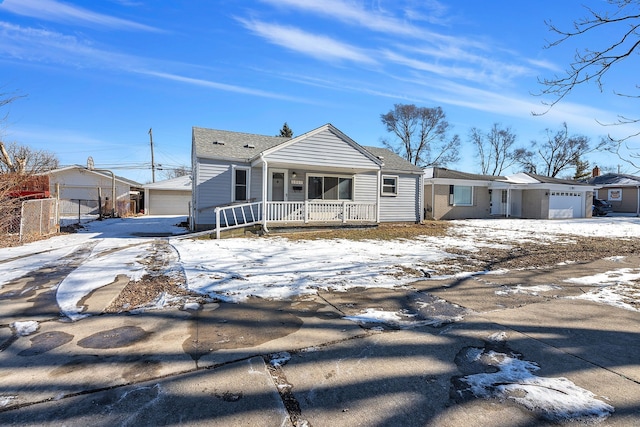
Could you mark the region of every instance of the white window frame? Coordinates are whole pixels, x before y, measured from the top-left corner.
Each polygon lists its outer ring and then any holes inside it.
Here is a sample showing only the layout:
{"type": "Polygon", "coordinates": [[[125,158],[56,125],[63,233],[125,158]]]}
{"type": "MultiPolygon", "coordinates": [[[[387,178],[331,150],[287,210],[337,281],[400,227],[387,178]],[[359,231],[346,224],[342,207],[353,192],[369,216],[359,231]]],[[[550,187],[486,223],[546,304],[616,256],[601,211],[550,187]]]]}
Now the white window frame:
{"type": "Polygon", "coordinates": [[[388,197],[393,196],[397,196],[399,193],[399,176],[395,175],[382,175],[381,180],[381,196],[386,196],[388,197]],[[395,183],[393,186],[395,190],[396,191],[385,191],[385,187],[389,187],[384,184],[385,179],[393,179],[395,183]]]}
{"type": "Polygon", "coordinates": [[[474,186],[464,185],[452,185],[454,184],[450,185],[449,200],[449,205],[454,206],[473,206],[474,196],[474,186]],[[463,187],[471,189],[470,194],[470,203],[455,203],[455,192],[457,187],[459,188],[463,187]],[[453,192],[451,191],[453,188],[453,192]]]}
{"type": "MultiPolygon", "coordinates": [[[[316,200],[341,201],[354,201],[355,185],[355,175],[345,175],[329,174],[307,173],[305,177],[305,184],[306,188],[305,195],[305,200],[312,201],[316,200]],[[347,199],[325,199],[324,196],[325,191],[324,186],[324,178],[336,178],[351,179],[351,198],[347,199]],[[323,189],[322,198],[314,199],[309,199],[309,179],[313,177],[319,178],[323,178],[323,189]]],[[[338,189],[338,198],[339,196],[339,187],[338,189]]]]}
{"type": "Polygon", "coordinates": [[[251,167],[234,165],[232,167],[232,176],[231,197],[232,202],[245,202],[250,200],[251,167]],[[236,170],[244,170],[246,173],[246,200],[240,200],[236,199],[236,170]]]}

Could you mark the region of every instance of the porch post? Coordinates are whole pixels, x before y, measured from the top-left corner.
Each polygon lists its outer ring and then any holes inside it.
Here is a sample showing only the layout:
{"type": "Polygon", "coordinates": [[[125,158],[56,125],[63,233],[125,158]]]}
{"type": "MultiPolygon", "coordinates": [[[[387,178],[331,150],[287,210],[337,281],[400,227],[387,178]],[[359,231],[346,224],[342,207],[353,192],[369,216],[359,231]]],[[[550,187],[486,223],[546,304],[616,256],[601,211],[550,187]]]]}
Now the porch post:
{"type": "Polygon", "coordinates": [[[380,223],[380,206],[382,185],[382,177],[381,179],[382,171],[382,166],[380,166],[377,172],[377,181],[376,202],[376,215],[375,219],[376,223],[380,223]]]}
{"type": "Polygon", "coordinates": [[[268,234],[267,221],[267,206],[268,184],[268,165],[266,159],[265,160],[262,154],[260,155],[262,162],[262,207],[262,219],[263,231],[268,234]]]}

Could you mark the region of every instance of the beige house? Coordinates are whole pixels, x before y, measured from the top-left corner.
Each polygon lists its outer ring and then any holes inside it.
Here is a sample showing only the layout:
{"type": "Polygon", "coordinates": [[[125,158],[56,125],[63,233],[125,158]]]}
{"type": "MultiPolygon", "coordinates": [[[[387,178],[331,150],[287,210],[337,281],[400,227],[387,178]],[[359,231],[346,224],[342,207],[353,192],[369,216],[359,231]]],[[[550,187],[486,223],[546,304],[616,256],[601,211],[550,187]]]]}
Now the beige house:
{"type": "Polygon", "coordinates": [[[503,217],[542,219],[577,218],[590,217],[592,212],[592,196],[596,187],[588,184],[525,173],[520,173],[507,176],[495,176],[471,174],[442,168],[426,168],[424,179],[425,187],[424,194],[426,219],[461,219],[503,217]]]}
{"type": "Polygon", "coordinates": [[[640,216],[640,177],[623,174],[615,174],[611,173],[602,175],[598,175],[599,169],[595,168],[593,177],[586,181],[588,184],[599,186],[595,196],[600,199],[608,201],[612,206],[614,212],[627,213],[634,213],[640,216]]]}

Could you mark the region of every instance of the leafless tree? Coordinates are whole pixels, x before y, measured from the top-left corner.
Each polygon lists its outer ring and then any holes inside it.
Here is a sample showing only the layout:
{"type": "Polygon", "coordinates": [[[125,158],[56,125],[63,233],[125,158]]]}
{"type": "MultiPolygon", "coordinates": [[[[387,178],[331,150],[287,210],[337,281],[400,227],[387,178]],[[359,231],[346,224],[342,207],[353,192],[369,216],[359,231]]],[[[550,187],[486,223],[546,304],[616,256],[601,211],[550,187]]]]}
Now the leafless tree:
{"type": "Polygon", "coordinates": [[[161,167],[160,170],[162,170],[164,179],[172,179],[177,178],[182,176],[186,176],[191,174],[191,169],[186,166],[182,165],[177,167],[171,168],[161,167]]]}
{"type": "Polygon", "coordinates": [[[411,104],[395,104],[394,109],[385,114],[381,114],[381,120],[387,131],[394,134],[397,140],[393,143],[383,139],[384,145],[417,166],[444,166],[459,160],[460,139],[458,135],[448,136],[452,127],[447,120],[444,112],[441,107],[429,108],[421,107],[411,104]]]}
{"type": "Polygon", "coordinates": [[[30,175],[44,172],[58,168],[59,162],[55,154],[45,150],[34,150],[29,147],[20,145],[14,142],[7,145],[0,141],[0,173],[13,173],[21,175],[30,175]]]}
{"type": "MultiPolygon", "coordinates": [[[[548,21],[547,26],[558,38],[554,41],[549,43],[547,47],[551,48],[572,40],[580,41],[588,36],[593,40],[602,41],[601,47],[585,47],[577,50],[565,73],[551,78],[539,79],[544,88],[541,94],[553,96],[553,100],[548,103],[549,108],[558,103],[577,87],[589,83],[596,84],[600,91],[604,90],[605,79],[610,73],[612,69],[626,65],[633,69],[639,65],[633,60],[640,51],[640,0],[606,0],[609,6],[608,10],[598,11],[585,7],[588,15],[573,22],[572,28],[566,31],[548,21]]],[[[640,169],[640,158],[637,147],[629,147],[626,141],[640,135],[640,132],[631,131],[627,136],[620,138],[608,137],[614,144],[607,148],[619,154],[623,146],[631,150],[631,158],[623,159],[640,169]]],[[[620,115],[615,123],[600,123],[607,126],[640,124],[640,118],[620,115]]],[[[636,92],[640,87],[637,83],[633,89],[614,89],[614,93],[623,97],[636,98],[640,97],[636,92]]]]}
{"type": "Polygon", "coordinates": [[[469,140],[476,147],[481,168],[481,173],[485,175],[500,175],[511,166],[517,163],[519,151],[516,151],[514,146],[517,137],[509,127],[503,128],[499,124],[495,123],[490,130],[486,133],[475,127],[470,130],[469,140]]]}
{"type": "Polygon", "coordinates": [[[567,124],[564,122],[560,130],[554,131],[546,128],[546,141],[540,143],[532,140],[531,145],[534,151],[522,149],[520,153],[518,162],[529,172],[551,177],[556,177],[562,172],[572,167],[576,167],[583,157],[588,153],[602,149],[602,141],[594,147],[591,146],[589,138],[583,135],[569,135],[567,124]]]}

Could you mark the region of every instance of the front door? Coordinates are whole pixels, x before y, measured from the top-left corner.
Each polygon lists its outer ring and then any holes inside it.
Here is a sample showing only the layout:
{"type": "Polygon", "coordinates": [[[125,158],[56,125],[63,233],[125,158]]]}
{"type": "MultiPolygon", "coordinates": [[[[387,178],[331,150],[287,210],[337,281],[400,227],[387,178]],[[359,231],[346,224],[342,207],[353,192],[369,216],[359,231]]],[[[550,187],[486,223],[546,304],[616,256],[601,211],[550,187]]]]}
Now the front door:
{"type": "Polygon", "coordinates": [[[286,201],[286,171],[271,171],[270,176],[271,185],[270,186],[270,201],[286,201]]]}
{"type": "Polygon", "coordinates": [[[502,216],[506,215],[507,201],[507,190],[501,189],[493,189],[491,197],[491,215],[495,215],[502,216]]]}

